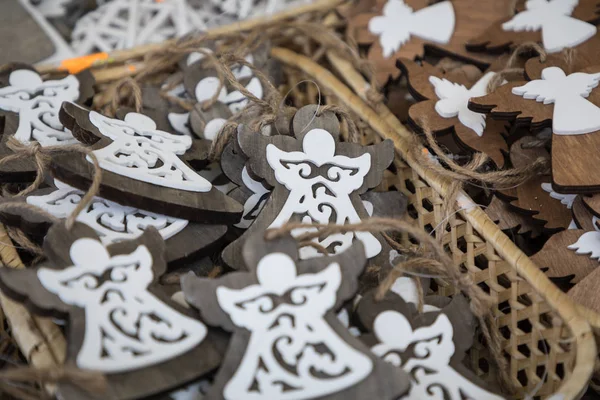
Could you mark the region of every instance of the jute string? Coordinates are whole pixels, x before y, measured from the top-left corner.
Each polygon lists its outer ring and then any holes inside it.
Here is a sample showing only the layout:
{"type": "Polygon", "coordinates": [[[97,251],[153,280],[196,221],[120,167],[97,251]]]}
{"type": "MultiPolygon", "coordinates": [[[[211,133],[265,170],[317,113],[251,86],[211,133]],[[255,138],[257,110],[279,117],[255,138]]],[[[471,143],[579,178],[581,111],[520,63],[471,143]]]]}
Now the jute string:
{"type": "Polygon", "coordinates": [[[524,69],[515,67],[518,60],[521,55],[534,51],[538,54],[541,62],[545,62],[547,58],[547,54],[543,47],[535,42],[524,42],[515,48],[515,49],[507,61],[504,68],[493,76],[491,80],[488,82],[487,93],[490,93],[497,89],[507,79],[524,79],[524,69]]]}
{"type": "Polygon", "coordinates": [[[474,283],[470,276],[459,268],[448,255],[437,241],[420,228],[401,219],[379,218],[370,218],[355,224],[340,225],[334,224],[318,224],[288,223],[279,228],[270,229],[265,232],[265,238],[270,241],[299,229],[311,229],[311,231],[295,236],[296,240],[303,246],[314,239],[340,233],[353,232],[367,232],[380,234],[393,231],[407,234],[420,243],[419,250],[420,256],[411,257],[395,266],[380,284],[377,290],[375,298],[381,300],[387,291],[392,287],[393,283],[407,271],[430,271],[448,280],[460,291],[466,294],[470,300],[470,309],[480,322],[482,333],[488,345],[493,358],[498,367],[498,371],[505,390],[512,393],[514,388],[508,372],[507,361],[504,356],[497,324],[491,313],[493,299],[474,283]]]}

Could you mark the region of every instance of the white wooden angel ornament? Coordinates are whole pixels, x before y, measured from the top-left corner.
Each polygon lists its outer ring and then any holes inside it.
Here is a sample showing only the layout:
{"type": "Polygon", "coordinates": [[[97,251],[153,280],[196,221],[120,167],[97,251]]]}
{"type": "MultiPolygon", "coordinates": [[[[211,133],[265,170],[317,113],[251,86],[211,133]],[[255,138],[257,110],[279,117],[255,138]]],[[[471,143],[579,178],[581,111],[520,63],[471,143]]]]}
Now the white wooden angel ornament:
{"type": "Polygon", "coordinates": [[[531,81],[522,86],[513,88],[512,93],[527,99],[532,99],[545,104],[554,104],[552,124],[553,133],[560,135],[575,135],[591,133],[600,130],[600,108],[586,99],[593,89],[597,87],[600,80],[600,73],[591,74],[582,72],[577,72],[567,75],[560,67],[553,66],[544,69],[541,74],[541,79],[531,81]]]}
{"type": "Polygon", "coordinates": [[[571,48],[581,44],[595,35],[597,31],[596,25],[571,17],[575,8],[579,4],[580,0],[529,0],[525,2],[526,10],[518,13],[510,20],[502,24],[502,28],[506,31],[513,31],[517,32],[526,31],[537,31],[541,30],[543,46],[548,53],[553,53],[558,52],[566,48],[571,48]]]}
{"type": "Polygon", "coordinates": [[[295,240],[289,236],[266,243],[262,235],[257,235],[245,245],[244,256],[250,273],[232,273],[218,279],[201,279],[192,274],[182,277],[182,286],[187,302],[200,309],[206,323],[234,332],[222,366],[215,379],[209,398],[242,399],[301,399],[324,398],[330,399],[374,397],[380,399],[394,399],[406,390],[407,378],[403,372],[395,376],[384,364],[376,361],[339,321],[335,313],[344,301],[352,297],[357,288],[357,279],[365,265],[364,247],[358,242],[345,252],[336,256],[307,261],[299,260],[295,240]]]}
{"type": "Polygon", "coordinates": [[[374,17],[369,21],[368,28],[371,33],[378,36],[383,52],[383,57],[388,58],[396,52],[413,36],[440,44],[448,44],[454,32],[455,22],[454,9],[450,1],[439,2],[417,11],[415,11],[402,0],[388,0],[383,9],[383,15],[374,17]]]}
{"type": "MultiPolygon", "coordinates": [[[[188,136],[172,134],[158,129],[154,120],[144,114],[133,112],[126,113],[123,120],[111,118],[66,102],[62,107],[60,117],[64,124],[75,129],[78,140],[92,146],[92,150],[104,172],[100,190],[106,199],[152,212],[203,223],[213,223],[226,224],[237,220],[242,210],[242,206],[219,191],[206,179],[197,173],[186,161],[206,163],[206,152],[199,142],[188,136]]],[[[91,158],[58,155],[51,160],[55,178],[79,189],[84,189],[92,178],[91,158]]]]}
{"type": "Polygon", "coordinates": [[[82,96],[86,98],[93,82],[82,82],[76,75],[69,75],[61,79],[43,81],[37,72],[30,69],[23,68],[13,70],[8,77],[8,85],[0,88],[0,109],[18,114],[18,125],[14,132],[4,132],[5,135],[13,133],[14,137],[25,144],[35,140],[43,146],[71,144],[76,143],[70,131],[63,126],[58,117],[61,105],[64,101],[77,102],[82,96]]]}
{"type": "MultiPolygon", "coordinates": [[[[374,146],[365,147],[355,144],[337,142],[339,131],[339,122],[333,113],[325,113],[320,117],[315,116],[317,106],[306,106],[297,112],[293,120],[293,127],[296,137],[276,135],[269,138],[242,130],[238,131],[238,141],[242,150],[248,158],[247,167],[274,188],[262,211],[251,226],[241,237],[226,248],[223,253],[224,261],[233,268],[240,269],[239,251],[247,237],[270,228],[278,228],[290,221],[324,224],[332,223],[340,225],[358,223],[369,216],[359,195],[380,183],[383,171],[393,161],[393,146],[388,140],[374,146]]],[[[330,254],[338,254],[349,248],[358,239],[363,243],[368,259],[382,256],[382,265],[387,262],[389,249],[383,238],[368,232],[348,232],[332,234],[324,238],[314,239],[315,243],[327,249],[330,254]]],[[[300,257],[304,259],[323,256],[315,248],[306,246],[300,249],[300,257]]],[[[314,228],[300,228],[291,233],[295,236],[314,230],[314,228]]]]}
{"type": "Polygon", "coordinates": [[[66,383],[59,385],[59,397],[69,399],[117,399],[146,397],[199,378],[218,365],[220,357],[214,347],[217,343],[207,327],[190,312],[168,299],[157,283],[166,268],[164,257],[164,243],[155,229],[151,228],[135,240],[104,246],[90,228],[77,222],[71,229],[62,224],[53,225],[44,243],[44,250],[51,264],[40,267],[0,274],[0,283],[4,293],[24,301],[37,310],[42,310],[56,317],[69,319],[67,361],[82,369],[102,372],[107,375],[108,391],[99,395],[85,394],[76,386],[66,383]],[[195,368],[180,368],[176,377],[165,373],[174,365],[185,365],[194,359],[195,368]],[[157,373],[162,379],[152,379],[157,373]]]}
{"type": "Polygon", "coordinates": [[[440,313],[431,325],[423,326],[413,329],[409,320],[402,313],[392,310],[381,312],[375,319],[374,326],[374,333],[379,342],[371,348],[372,352],[386,361],[410,373],[412,377],[410,390],[402,399],[420,400],[425,399],[437,399],[460,400],[464,399],[499,400],[503,398],[478,386],[456,371],[451,364],[451,360],[455,352],[455,346],[453,340],[453,326],[446,314],[440,313]]]}

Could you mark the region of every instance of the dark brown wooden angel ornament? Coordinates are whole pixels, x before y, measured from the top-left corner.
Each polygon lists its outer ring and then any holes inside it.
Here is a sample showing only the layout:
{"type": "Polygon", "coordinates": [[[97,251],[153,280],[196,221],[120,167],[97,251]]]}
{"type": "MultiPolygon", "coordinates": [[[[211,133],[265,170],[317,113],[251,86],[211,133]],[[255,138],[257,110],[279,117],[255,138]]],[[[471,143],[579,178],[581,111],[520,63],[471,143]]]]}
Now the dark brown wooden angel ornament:
{"type": "MultiPolygon", "coordinates": [[[[193,140],[187,136],[175,135],[159,130],[151,118],[139,113],[128,113],[123,120],[109,118],[71,103],[64,103],[60,115],[61,121],[72,130],[77,139],[91,146],[104,172],[99,196],[119,203],[157,213],[198,222],[225,224],[238,221],[242,206],[216,189],[210,182],[201,176],[182,159],[190,160],[197,156],[196,150],[205,156],[204,150],[195,148],[193,140]]],[[[92,180],[91,162],[87,157],[68,154],[54,157],[51,165],[54,176],[61,181],[85,191],[92,180]]]]}
{"type": "MultiPolygon", "coordinates": [[[[226,264],[235,269],[243,268],[243,262],[240,258],[242,246],[246,239],[269,228],[277,228],[290,221],[299,221],[305,223],[336,224],[341,225],[359,222],[368,215],[359,195],[381,183],[384,171],[393,161],[394,154],[392,142],[388,140],[376,145],[364,147],[356,144],[338,142],[339,122],[333,113],[327,111],[317,117],[317,106],[305,106],[297,112],[292,121],[294,136],[279,135],[268,137],[248,131],[244,126],[239,130],[237,138],[240,147],[248,159],[246,166],[257,176],[265,180],[273,190],[262,211],[244,234],[225,249],[222,255],[226,264]]],[[[331,255],[346,250],[355,240],[361,240],[365,246],[367,258],[380,260],[379,267],[389,264],[389,246],[383,237],[366,232],[348,232],[343,234],[333,234],[324,238],[315,239],[315,243],[326,249],[331,255]]],[[[300,251],[302,259],[321,256],[314,247],[303,247],[300,251]]],[[[311,230],[300,229],[292,233],[298,235],[311,230]]]]}
{"type": "Polygon", "coordinates": [[[366,262],[364,245],[357,241],[342,253],[329,257],[300,260],[295,240],[289,236],[266,242],[262,235],[255,235],[247,241],[243,251],[247,272],[234,272],[217,279],[203,279],[190,274],[182,278],[182,286],[187,302],[199,309],[204,321],[233,333],[224,361],[215,378],[209,397],[217,399],[298,399],[321,398],[334,399],[357,398],[396,399],[406,392],[408,381],[406,373],[387,365],[372,355],[339,321],[335,314],[345,302],[354,296],[358,288],[358,281],[366,262]]]}
{"type": "MultiPolygon", "coordinates": [[[[263,181],[253,176],[250,168],[246,165],[247,159],[232,141],[225,148],[221,156],[221,167],[226,175],[237,187],[227,193],[228,195],[245,206],[241,221],[233,226],[243,231],[247,229],[261,212],[271,192],[271,187],[263,181]]],[[[395,191],[379,192],[371,191],[360,195],[366,211],[370,217],[379,217],[400,218],[406,212],[407,200],[402,193],[395,191]]]]}
{"type": "Polygon", "coordinates": [[[526,42],[540,42],[547,53],[557,53],[564,49],[574,48],[585,43],[596,36],[597,30],[595,24],[599,19],[599,2],[595,0],[529,0],[518,2],[516,14],[497,21],[480,35],[472,38],[467,44],[468,50],[477,51],[502,52],[526,42]]]}
{"type": "Polygon", "coordinates": [[[428,130],[438,136],[450,133],[459,146],[469,151],[482,152],[488,155],[499,169],[504,166],[504,152],[508,152],[508,146],[503,136],[506,132],[505,122],[495,120],[490,118],[486,119],[485,115],[469,110],[467,106],[470,98],[482,96],[487,93],[488,84],[496,73],[488,72],[476,81],[471,81],[460,69],[445,73],[439,67],[435,67],[425,62],[420,65],[411,60],[401,58],[398,63],[399,67],[407,77],[409,90],[418,102],[409,108],[409,123],[418,131],[428,130]]]}
{"type": "MultiPolygon", "coordinates": [[[[132,207],[119,204],[96,196],[86,209],[77,216],[76,220],[92,228],[98,235],[102,244],[106,246],[125,240],[133,240],[150,227],[156,228],[166,244],[166,260],[169,265],[180,266],[182,262],[191,261],[206,255],[210,255],[219,248],[227,229],[225,225],[208,225],[191,222],[187,220],[154,213],[132,207]]],[[[35,190],[25,196],[12,197],[3,202],[22,202],[35,206],[59,219],[68,218],[84,196],[83,192],[62,182],[54,180],[54,187],[35,190]]],[[[0,213],[0,219],[5,225],[13,226],[38,239],[42,240],[53,221],[44,214],[33,209],[9,208],[0,213]]]]}
{"type": "Polygon", "coordinates": [[[219,366],[225,343],[224,335],[211,331],[189,311],[179,306],[162,294],[158,280],[165,270],[164,242],[157,231],[151,227],[136,239],[105,246],[91,228],[76,222],[72,229],[68,229],[62,224],[56,224],[50,230],[44,243],[44,251],[49,260],[46,266],[17,270],[8,268],[0,268],[0,282],[3,293],[15,300],[23,302],[36,313],[67,320],[67,363],[82,369],[97,371],[107,375],[108,389],[106,393],[90,394],[69,383],[59,383],[60,399],[133,399],[157,394],[199,378],[219,366]]]}
{"type": "Polygon", "coordinates": [[[515,81],[507,83],[486,96],[470,99],[469,108],[474,111],[491,114],[492,118],[499,119],[516,120],[516,124],[528,127],[533,130],[539,130],[545,127],[552,127],[552,186],[555,192],[568,194],[597,192],[600,187],[600,175],[588,172],[597,170],[600,166],[600,158],[595,151],[600,143],[600,136],[597,132],[600,128],[600,91],[595,89],[600,79],[600,66],[591,66],[579,71],[566,72],[560,67],[542,63],[536,59],[526,64],[526,75],[529,81],[515,81]]]}
{"type": "MultiPolygon", "coordinates": [[[[94,80],[90,72],[86,72],[76,75],[69,75],[61,79],[43,81],[39,74],[30,66],[23,64],[9,64],[0,75],[0,110],[3,120],[2,138],[0,140],[0,158],[14,154],[7,146],[8,138],[13,137],[23,143],[38,142],[42,147],[49,146],[73,144],[77,142],[70,131],[59,121],[59,112],[62,103],[66,101],[84,104],[94,95],[93,87],[94,80]]],[[[0,167],[0,182],[25,182],[34,180],[36,175],[36,166],[34,160],[21,159],[6,163],[0,167]]]]}
{"type": "Polygon", "coordinates": [[[375,64],[378,84],[385,84],[390,76],[393,80],[400,75],[395,66],[396,60],[400,58],[413,59],[423,57],[426,52],[451,56],[463,60],[467,60],[484,69],[494,57],[485,54],[469,53],[464,46],[468,39],[485,31],[496,21],[509,15],[509,1],[479,0],[457,0],[436,2],[432,4],[426,0],[362,0],[371,3],[371,7],[358,6],[360,10],[369,9],[371,10],[354,16],[348,21],[348,34],[360,44],[370,45],[367,58],[375,64]]]}
{"type": "Polygon", "coordinates": [[[405,302],[395,294],[388,292],[382,300],[375,300],[373,291],[365,294],[358,305],[357,314],[361,324],[369,333],[360,337],[370,347],[372,352],[385,361],[409,373],[411,377],[411,386],[405,398],[410,399],[442,398],[452,400],[461,400],[465,398],[480,399],[501,399],[504,398],[485,389],[479,379],[462,364],[465,353],[472,345],[475,331],[475,322],[465,298],[459,295],[440,311],[428,312],[419,315],[414,306],[405,302]]]}
{"type": "MultiPolygon", "coordinates": [[[[530,215],[548,231],[555,231],[568,228],[572,219],[569,202],[571,198],[567,195],[562,195],[553,191],[550,175],[533,177],[524,183],[511,188],[499,188],[496,195],[506,201],[517,211],[530,215]]],[[[535,137],[526,136],[513,143],[510,152],[510,157],[513,167],[520,168],[525,168],[541,157],[549,158],[548,152],[542,147],[532,147],[531,143],[535,143],[535,137]]]]}

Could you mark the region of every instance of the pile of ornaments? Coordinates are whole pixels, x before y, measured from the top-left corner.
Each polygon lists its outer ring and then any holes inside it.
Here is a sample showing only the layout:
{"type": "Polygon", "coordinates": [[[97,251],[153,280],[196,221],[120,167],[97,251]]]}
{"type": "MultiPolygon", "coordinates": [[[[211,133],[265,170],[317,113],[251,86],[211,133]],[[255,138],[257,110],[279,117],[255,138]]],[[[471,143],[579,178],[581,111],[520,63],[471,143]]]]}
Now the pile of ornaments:
{"type": "Polygon", "coordinates": [[[152,43],[158,43],[249,18],[267,16],[280,11],[310,3],[311,0],[4,0],[0,10],[10,18],[4,27],[10,37],[28,37],[28,46],[23,46],[20,40],[7,44],[8,48],[0,58],[0,63],[19,61],[30,63],[51,63],[99,52],[106,53],[152,43]]]}
{"type": "Polygon", "coordinates": [[[359,44],[359,51],[374,64],[377,82],[384,89],[390,109],[417,134],[431,132],[442,149],[458,163],[467,164],[476,152],[486,154],[488,162],[480,172],[506,170],[512,168],[526,169],[545,159],[549,171],[518,185],[472,183],[464,187],[491,218],[562,288],[579,303],[600,313],[600,299],[595,288],[600,284],[600,272],[597,267],[600,256],[600,175],[600,158],[598,154],[600,122],[600,34],[596,25],[600,20],[600,9],[596,0],[540,0],[518,1],[475,0],[423,1],[401,0],[362,0],[343,11],[347,23],[346,34],[359,44]]]}
{"type": "MultiPolygon", "coordinates": [[[[466,298],[458,294],[451,298],[430,295],[428,278],[399,277],[389,292],[378,295],[377,287],[398,260],[404,259],[381,234],[352,231],[319,236],[301,246],[295,237],[316,231],[310,225],[267,239],[264,232],[292,222],[331,224],[359,223],[370,216],[401,218],[406,212],[406,199],[400,192],[376,192],[395,157],[391,140],[367,146],[345,141],[340,117],[318,105],[306,105],[256,133],[242,116],[250,101],[230,84],[220,85],[217,72],[204,61],[211,48],[187,56],[163,83],[143,87],[140,111],[121,107],[111,116],[90,108],[95,86],[90,72],[44,80],[27,64],[6,65],[0,77],[0,107],[3,119],[0,155],[14,155],[14,141],[50,146],[87,145],[91,154],[69,151],[52,154],[44,186],[23,195],[3,197],[3,207],[0,222],[25,234],[42,247],[43,260],[22,270],[0,268],[0,289],[8,297],[27,306],[36,315],[50,316],[63,325],[67,341],[67,364],[106,375],[108,391],[94,394],[70,382],[59,382],[58,391],[62,399],[128,399],[158,396],[174,399],[226,398],[230,399],[373,398],[386,399],[430,397],[500,399],[498,382],[483,382],[471,369],[466,354],[476,339],[477,323],[466,298]],[[212,142],[231,115],[239,115],[241,123],[216,164],[208,158],[212,142]],[[93,154],[103,173],[98,194],[70,223],[66,223],[94,179],[93,154]],[[193,106],[181,109],[175,98],[193,106]],[[426,296],[419,298],[419,284],[426,296]]],[[[10,189],[22,187],[36,178],[37,167],[29,157],[0,165],[0,180],[10,189]]],[[[238,82],[259,99],[265,96],[266,86],[247,65],[234,65],[231,70],[238,82]]],[[[266,58],[269,48],[258,48],[244,59],[276,82],[277,68],[266,58]]]]}

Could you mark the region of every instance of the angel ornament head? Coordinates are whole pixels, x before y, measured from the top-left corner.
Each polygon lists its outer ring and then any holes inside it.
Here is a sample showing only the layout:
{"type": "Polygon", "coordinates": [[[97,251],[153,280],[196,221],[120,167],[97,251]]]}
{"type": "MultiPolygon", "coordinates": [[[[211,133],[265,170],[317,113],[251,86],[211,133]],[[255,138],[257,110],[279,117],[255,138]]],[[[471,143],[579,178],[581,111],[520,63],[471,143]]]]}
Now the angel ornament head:
{"type": "Polygon", "coordinates": [[[62,79],[43,81],[38,73],[29,69],[15,69],[8,75],[8,85],[0,88],[0,110],[9,111],[18,115],[18,124],[13,137],[24,143],[36,141],[45,146],[77,143],[70,131],[63,126],[58,117],[61,105],[65,101],[74,102],[79,100],[82,96],[86,97],[91,88],[91,82],[81,82],[76,75],[69,75],[62,79]]]}
{"type": "MultiPolygon", "coordinates": [[[[327,113],[315,118],[316,106],[307,106],[297,112],[292,123],[296,137],[279,135],[268,138],[240,131],[238,137],[241,148],[249,159],[247,166],[254,174],[265,179],[267,183],[273,187],[273,191],[262,211],[244,235],[225,250],[223,259],[233,267],[237,267],[233,253],[244,240],[255,232],[271,228],[278,228],[291,221],[313,224],[355,224],[368,217],[366,210],[359,196],[369,188],[376,186],[381,181],[383,172],[393,159],[393,148],[391,142],[386,141],[374,146],[365,147],[355,144],[338,142],[339,123],[335,115],[327,113]]],[[[329,254],[338,254],[346,250],[358,239],[363,243],[367,258],[372,258],[382,254],[383,245],[378,237],[368,232],[355,232],[351,231],[314,239],[316,244],[326,249],[329,254]]],[[[300,248],[300,259],[323,256],[313,246],[300,248]]],[[[296,237],[315,228],[301,228],[291,232],[296,237]]]]}
{"type": "Polygon", "coordinates": [[[358,392],[364,387],[372,389],[379,379],[381,384],[377,398],[391,399],[402,393],[406,386],[405,376],[391,377],[385,365],[376,361],[340,323],[335,314],[345,299],[352,298],[357,288],[357,279],[364,266],[365,260],[363,247],[359,242],[341,255],[306,261],[299,261],[295,241],[290,236],[267,243],[260,234],[245,243],[244,256],[250,273],[242,272],[229,274],[217,280],[203,279],[190,275],[183,278],[182,285],[186,300],[192,305],[199,308],[206,322],[234,332],[225,359],[213,386],[213,395],[227,399],[303,399],[324,398],[341,399],[341,393],[349,393],[351,398],[365,398],[366,393],[358,392]]]}

